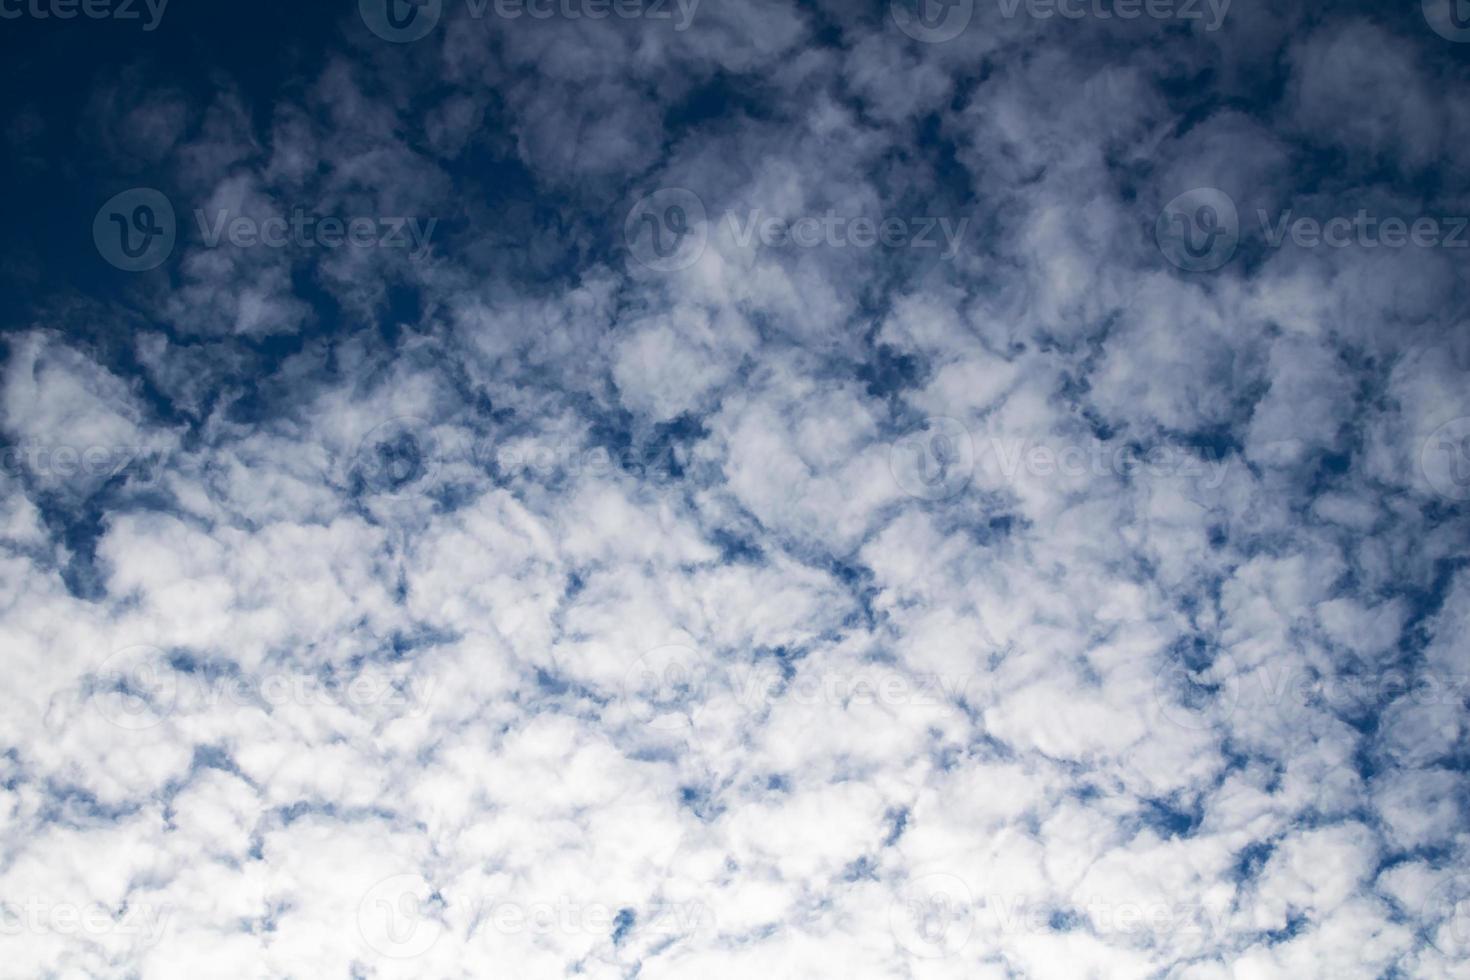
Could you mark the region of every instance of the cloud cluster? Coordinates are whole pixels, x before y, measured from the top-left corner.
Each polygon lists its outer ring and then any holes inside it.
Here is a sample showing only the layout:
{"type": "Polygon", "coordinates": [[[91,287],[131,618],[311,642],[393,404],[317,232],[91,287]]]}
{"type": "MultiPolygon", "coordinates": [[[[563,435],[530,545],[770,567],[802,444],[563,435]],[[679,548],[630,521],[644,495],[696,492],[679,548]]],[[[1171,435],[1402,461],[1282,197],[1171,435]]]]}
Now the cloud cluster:
{"type": "MultiPolygon", "coordinates": [[[[1448,39],[1415,12],[1227,8],[1217,28],[1177,18],[1051,17],[988,2],[668,4],[675,18],[590,16],[593,0],[512,18],[497,4],[364,2],[332,23],[321,59],[271,87],[218,71],[211,86],[186,86],[145,60],[101,71],[69,126],[93,154],[99,203],[133,184],[165,195],[179,224],[170,254],[88,297],[65,284],[6,326],[0,410],[0,639],[11,673],[0,691],[0,977],[1079,977],[1461,976],[1470,953],[1469,705],[1470,439],[1465,254],[1449,248],[1306,248],[1267,242],[1256,214],[1452,216],[1467,209],[1465,71],[1448,39]],[[201,234],[194,213],[261,224],[277,216],[414,218],[433,230],[415,250],[324,245],[318,236],[270,248],[201,234]],[[1172,201],[1204,187],[1227,199],[1239,217],[1230,257],[1209,270],[1181,268],[1155,230],[1172,201]],[[943,248],[853,244],[889,218],[951,230],[943,248]],[[945,10],[968,18],[947,41],[931,35],[945,10]],[[384,26],[438,16],[415,40],[384,26]],[[795,228],[844,227],[789,248],[795,228]],[[788,237],[742,234],[757,215],[788,237]]],[[[1182,243],[1219,229],[1191,209],[1182,243]]]]}

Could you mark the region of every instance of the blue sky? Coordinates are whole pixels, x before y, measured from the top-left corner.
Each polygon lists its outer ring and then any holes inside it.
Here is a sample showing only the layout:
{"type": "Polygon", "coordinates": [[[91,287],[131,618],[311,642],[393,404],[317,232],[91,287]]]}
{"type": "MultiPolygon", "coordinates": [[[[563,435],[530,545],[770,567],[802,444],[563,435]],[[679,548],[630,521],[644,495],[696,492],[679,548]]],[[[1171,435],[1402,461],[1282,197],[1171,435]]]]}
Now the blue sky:
{"type": "Polygon", "coordinates": [[[0,0],[0,168],[0,650],[0,977],[1075,978],[1463,977],[1470,968],[1470,511],[1470,107],[1470,5],[1461,0],[1321,5],[1214,0],[364,0],[311,4],[0,0]]]}

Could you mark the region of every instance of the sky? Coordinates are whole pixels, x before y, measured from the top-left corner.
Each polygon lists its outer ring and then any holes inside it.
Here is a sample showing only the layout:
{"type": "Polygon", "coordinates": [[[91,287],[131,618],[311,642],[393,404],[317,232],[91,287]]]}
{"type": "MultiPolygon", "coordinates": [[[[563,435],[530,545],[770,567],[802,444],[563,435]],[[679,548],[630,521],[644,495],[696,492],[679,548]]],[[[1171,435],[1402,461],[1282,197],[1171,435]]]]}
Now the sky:
{"type": "Polygon", "coordinates": [[[0,978],[638,978],[1171,978],[1456,978],[1470,971],[1470,1],[1127,0],[260,0],[0,0],[0,657],[0,978]]]}

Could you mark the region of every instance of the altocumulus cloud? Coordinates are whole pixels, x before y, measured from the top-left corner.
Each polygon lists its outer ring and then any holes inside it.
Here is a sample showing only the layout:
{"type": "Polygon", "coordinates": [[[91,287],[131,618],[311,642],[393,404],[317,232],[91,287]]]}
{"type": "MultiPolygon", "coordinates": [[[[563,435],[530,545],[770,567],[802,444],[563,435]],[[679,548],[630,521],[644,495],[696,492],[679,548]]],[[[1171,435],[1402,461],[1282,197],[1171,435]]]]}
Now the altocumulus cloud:
{"type": "Polygon", "coordinates": [[[1240,3],[771,0],[378,0],[266,5],[0,3],[5,78],[0,403],[0,977],[1057,978],[1463,977],[1470,968],[1470,322],[1469,19],[1463,2],[1240,3]]]}

